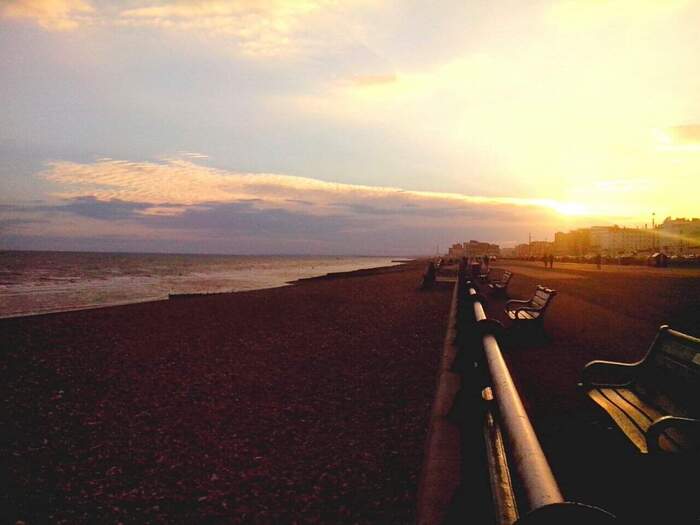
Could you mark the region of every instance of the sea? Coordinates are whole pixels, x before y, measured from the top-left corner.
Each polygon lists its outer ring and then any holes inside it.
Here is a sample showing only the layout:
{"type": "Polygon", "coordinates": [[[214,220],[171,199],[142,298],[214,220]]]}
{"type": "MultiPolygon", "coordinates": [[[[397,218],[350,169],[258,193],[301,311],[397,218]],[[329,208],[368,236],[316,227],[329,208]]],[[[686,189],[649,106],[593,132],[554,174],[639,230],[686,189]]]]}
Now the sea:
{"type": "Polygon", "coordinates": [[[236,292],[285,286],[299,279],[321,276],[331,273],[398,265],[406,260],[386,257],[332,256],[269,256],[146,254],[24,251],[0,251],[0,318],[82,309],[166,299],[174,295],[236,292]]]}

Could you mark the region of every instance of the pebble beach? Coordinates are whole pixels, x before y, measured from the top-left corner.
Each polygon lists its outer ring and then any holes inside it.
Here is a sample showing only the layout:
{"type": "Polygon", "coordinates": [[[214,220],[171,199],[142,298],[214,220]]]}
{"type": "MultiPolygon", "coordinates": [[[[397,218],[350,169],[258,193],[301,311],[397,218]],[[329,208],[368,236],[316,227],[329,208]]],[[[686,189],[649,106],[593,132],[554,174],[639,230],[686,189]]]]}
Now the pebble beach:
{"type": "Polygon", "coordinates": [[[2,516],[29,523],[410,523],[415,515],[415,498],[427,423],[450,298],[450,289],[418,290],[423,263],[401,267],[360,271],[304,281],[294,286],[240,293],[195,297],[65,313],[0,320],[3,415],[2,454],[7,483],[2,493],[2,516]]]}

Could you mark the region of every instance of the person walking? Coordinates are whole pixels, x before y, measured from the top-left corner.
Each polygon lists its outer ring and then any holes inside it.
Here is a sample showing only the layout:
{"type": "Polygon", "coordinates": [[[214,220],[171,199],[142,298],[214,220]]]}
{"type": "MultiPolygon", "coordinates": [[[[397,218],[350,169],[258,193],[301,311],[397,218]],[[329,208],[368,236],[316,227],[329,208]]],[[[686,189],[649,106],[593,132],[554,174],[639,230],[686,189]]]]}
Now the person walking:
{"type": "Polygon", "coordinates": [[[554,260],[554,256],[555,255],[551,254],[549,256],[549,266],[551,270],[553,267],[554,260]]]}

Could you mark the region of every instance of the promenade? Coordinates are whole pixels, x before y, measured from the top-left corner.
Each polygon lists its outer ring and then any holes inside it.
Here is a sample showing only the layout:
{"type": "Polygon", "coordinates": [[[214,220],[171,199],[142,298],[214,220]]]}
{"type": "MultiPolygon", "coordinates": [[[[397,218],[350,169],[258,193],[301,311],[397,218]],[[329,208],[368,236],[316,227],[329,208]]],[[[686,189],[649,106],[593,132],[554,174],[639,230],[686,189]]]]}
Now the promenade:
{"type": "MultiPolygon", "coordinates": [[[[505,357],[542,445],[564,494],[569,499],[599,506],[632,523],[694,523],[698,515],[694,483],[689,482],[699,466],[696,458],[640,456],[615,426],[576,386],[585,363],[595,359],[634,361],[644,356],[660,325],[665,324],[694,335],[700,334],[700,269],[655,268],[628,266],[601,266],[573,263],[555,263],[554,269],[545,269],[541,262],[510,261],[502,260],[495,266],[515,273],[507,289],[511,299],[529,299],[538,283],[558,290],[544,321],[545,335],[539,337],[508,330],[502,344],[505,357]]],[[[487,314],[509,326],[503,311],[504,299],[491,298],[488,294],[487,314]]]]}

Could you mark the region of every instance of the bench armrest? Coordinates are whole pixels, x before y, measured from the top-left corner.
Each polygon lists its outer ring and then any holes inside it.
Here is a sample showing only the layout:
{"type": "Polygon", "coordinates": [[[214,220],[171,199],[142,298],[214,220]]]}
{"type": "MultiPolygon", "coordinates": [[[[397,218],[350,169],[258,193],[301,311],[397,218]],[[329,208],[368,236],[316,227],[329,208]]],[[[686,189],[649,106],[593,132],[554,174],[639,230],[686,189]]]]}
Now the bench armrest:
{"type": "Polygon", "coordinates": [[[634,380],[637,374],[639,363],[625,363],[599,360],[595,360],[590,362],[584,367],[581,378],[581,385],[585,387],[606,386],[623,386],[631,384],[634,380]]]}
{"type": "Polygon", "coordinates": [[[670,416],[663,416],[654,421],[648,429],[646,433],[647,448],[650,453],[657,453],[662,451],[659,442],[660,437],[667,429],[676,429],[680,431],[692,435],[692,443],[697,443],[697,438],[700,437],[700,420],[689,418],[670,416]]]}

